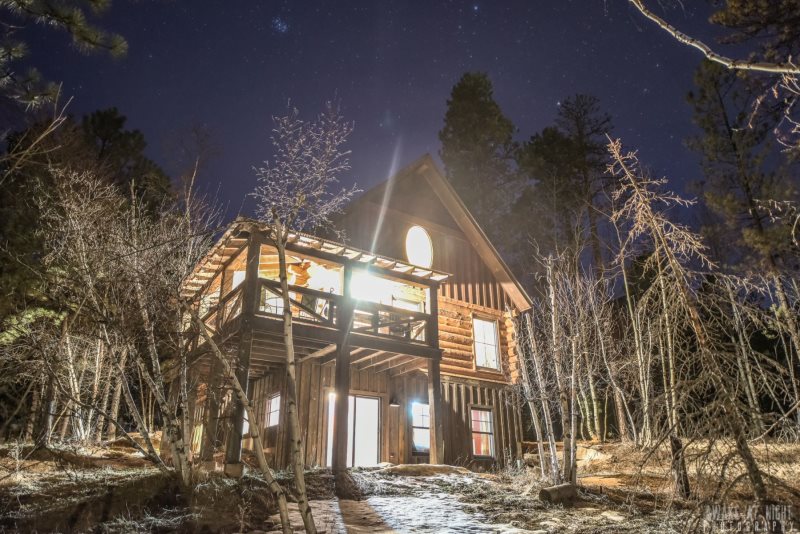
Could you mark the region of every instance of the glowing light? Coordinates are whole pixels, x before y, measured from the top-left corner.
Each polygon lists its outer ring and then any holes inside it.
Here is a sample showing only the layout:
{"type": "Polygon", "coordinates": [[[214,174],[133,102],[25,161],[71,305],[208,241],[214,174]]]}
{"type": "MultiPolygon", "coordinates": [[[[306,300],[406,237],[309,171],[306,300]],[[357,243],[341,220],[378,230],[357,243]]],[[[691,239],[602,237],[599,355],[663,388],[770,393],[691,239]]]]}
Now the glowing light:
{"type": "Polygon", "coordinates": [[[402,137],[398,136],[397,142],[394,148],[393,154],[388,174],[385,188],[378,219],[372,241],[370,251],[374,253],[376,249],[377,244],[383,224],[387,208],[392,192],[394,185],[394,180],[390,179],[395,175],[398,167],[399,159],[402,148],[402,137]]]}
{"type": "Polygon", "coordinates": [[[366,271],[359,270],[353,272],[350,292],[352,299],[383,303],[391,306],[393,288],[391,281],[376,276],[366,271]]]}
{"type": "Polygon", "coordinates": [[[420,267],[429,268],[432,266],[433,253],[432,242],[430,237],[426,230],[420,226],[412,226],[407,233],[405,243],[407,259],[412,264],[420,267]]]}

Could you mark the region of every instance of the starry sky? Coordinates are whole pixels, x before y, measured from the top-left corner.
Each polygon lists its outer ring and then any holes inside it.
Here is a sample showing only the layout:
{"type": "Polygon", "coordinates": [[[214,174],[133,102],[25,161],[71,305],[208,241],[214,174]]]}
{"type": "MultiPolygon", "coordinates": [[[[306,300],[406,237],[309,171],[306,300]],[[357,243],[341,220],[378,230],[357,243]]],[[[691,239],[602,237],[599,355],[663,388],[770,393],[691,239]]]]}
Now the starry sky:
{"type": "MultiPolygon", "coordinates": [[[[615,135],[640,152],[641,159],[655,171],[670,177],[679,188],[701,176],[697,157],[685,148],[682,141],[695,131],[684,95],[691,89],[693,71],[701,59],[699,53],[677,43],[627,5],[626,0],[428,1],[371,0],[357,1],[310,0],[196,1],[115,0],[97,24],[128,39],[128,56],[117,60],[101,54],[84,56],[72,48],[66,35],[36,30],[31,59],[49,80],[63,81],[63,95],[74,99],[69,108],[76,115],[115,105],[128,119],[128,126],[143,131],[149,144],[148,154],[172,174],[179,170],[174,141],[199,124],[212,134],[214,157],[202,171],[199,184],[208,192],[218,195],[231,217],[240,212],[251,214],[252,201],[246,198],[256,182],[252,168],[270,155],[270,116],[284,112],[289,99],[308,117],[317,113],[325,100],[338,96],[345,116],[356,123],[350,142],[352,170],[344,181],[367,189],[425,153],[439,154],[439,135],[450,90],[465,71],[486,71],[494,84],[496,100],[518,129],[517,139],[526,139],[553,121],[560,101],[576,93],[593,93],[613,119],[615,135]]],[[[654,1],[652,8],[688,33],[711,40],[707,2],[663,12],[654,1]]]]}

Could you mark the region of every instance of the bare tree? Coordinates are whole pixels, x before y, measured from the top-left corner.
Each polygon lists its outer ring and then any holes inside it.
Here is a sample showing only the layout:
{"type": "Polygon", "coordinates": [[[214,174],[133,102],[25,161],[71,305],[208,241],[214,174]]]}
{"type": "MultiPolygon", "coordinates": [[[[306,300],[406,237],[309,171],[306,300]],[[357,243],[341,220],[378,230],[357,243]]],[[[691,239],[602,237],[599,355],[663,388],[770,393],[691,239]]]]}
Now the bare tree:
{"type": "Polygon", "coordinates": [[[340,211],[357,191],[356,187],[333,190],[341,174],[349,169],[349,152],[342,148],[354,126],[343,119],[336,104],[328,101],[324,111],[312,121],[301,120],[298,110],[290,108],[285,116],[272,118],[274,125],[271,138],[274,150],[272,159],[256,170],[259,184],[253,194],[258,202],[258,217],[269,224],[268,238],[278,251],[280,284],[283,303],[284,343],[286,352],[287,394],[287,411],[289,422],[294,475],[298,494],[298,504],[307,533],[316,531],[307,497],[304,475],[304,448],[297,406],[296,365],[292,328],[292,313],[287,272],[286,251],[290,236],[295,232],[327,229],[331,227],[331,217],[340,211]]]}

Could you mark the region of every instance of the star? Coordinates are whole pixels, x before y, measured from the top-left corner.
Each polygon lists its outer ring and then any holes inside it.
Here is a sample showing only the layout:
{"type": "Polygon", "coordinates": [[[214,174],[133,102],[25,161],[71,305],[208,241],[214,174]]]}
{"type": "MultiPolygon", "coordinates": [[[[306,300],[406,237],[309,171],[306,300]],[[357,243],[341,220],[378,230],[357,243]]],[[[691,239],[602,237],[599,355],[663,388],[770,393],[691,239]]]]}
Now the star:
{"type": "Polygon", "coordinates": [[[287,34],[289,30],[289,26],[288,22],[284,19],[280,17],[274,17],[271,22],[271,26],[273,31],[279,34],[287,34]]]}

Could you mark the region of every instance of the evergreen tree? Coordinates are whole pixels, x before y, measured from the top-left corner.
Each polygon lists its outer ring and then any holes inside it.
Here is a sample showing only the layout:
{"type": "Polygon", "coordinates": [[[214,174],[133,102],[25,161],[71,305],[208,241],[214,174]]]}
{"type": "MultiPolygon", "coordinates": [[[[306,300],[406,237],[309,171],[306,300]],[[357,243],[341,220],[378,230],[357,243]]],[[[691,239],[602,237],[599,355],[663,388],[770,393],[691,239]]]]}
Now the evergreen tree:
{"type": "Polygon", "coordinates": [[[785,226],[772,223],[768,213],[758,205],[760,201],[777,200],[796,200],[798,196],[798,181],[782,159],[773,141],[772,131],[776,117],[766,107],[753,111],[753,101],[759,93],[758,85],[753,85],[750,79],[709,61],[704,61],[695,74],[695,90],[689,94],[688,100],[694,111],[694,121],[703,133],[688,140],[688,145],[702,156],[704,181],[699,185],[706,204],[715,218],[706,227],[704,231],[729,244],[728,253],[735,251],[739,254],[723,259],[734,260],[753,273],[765,268],[771,271],[777,271],[781,262],[786,260],[791,242],[785,226]]]}
{"type": "Polygon", "coordinates": [[[736,0],[725,0],[709,20],[732,31],[720,39],[721,42],[736,44],[754,40],[760,47],[759,54],[766,61],[782,62],[791,56],[796,60],[797,54],[800,50],[800,0],[772,0],[768,1],[736,0]]]}
{"type": "Polygon", "coordinates": [[[605,172],[607,159],[605,135],[612,129],[610,116],[600,109],[599,101],[595,96],[578,94],[561,103],[555,123],[530,139],[519,151],[518,160],[521,171],[529,180],[528,188],[515,203],[513,211],[521,219],[529,218],[528,232],[547,251],[570,249],[577,252],[587,241],[592,251],[592,262],[597,273],[601,274],[604,267],[603,247],[599,226],[600,214],[609,180],[605,172]]]}
{"type": "Polygon", "coordinates": [[[110,0],[0,0],[0,24],[4,30],[4,35],[0,42],[0,98],[9,99],[28,107],[35,107],[49,100],[55,93],[57,87],[53,84],[43,84],[40,75],[35,69],[29,69],[24,75],[17,72],[18,65],[28,57],[28,47],[20,31],[34,24],[58,29],[67,33],[71,36],[74,45],[83,52],[106,51],[116,56],[124,55],[127,50],[127,43],[121,36],[103,31],[89,20],[91,16],[96,16],[107,10],[110,4],[110,0]]]}
{"type": "Polygon", "coordinates": [[[448,100],[443,129],[438,133],[442,146],[440,153],[446,169],[447,177],[469,209],[490,235],[499,236],[499,214],[506,211],[508,204],[508,188],[515,175],[512,165],[515,146],[513,139],[515,128],[511,120],[506,117],[494,99],[492,83],[485,73],[465,73],[454,87],[448,100]]]}
{"type": "MultiPolygon", "coordinates": [[[[32,202],[33,193],[37,188],[44,191],[53,190],[53,177],[48,168],[53,165],[74,172],[90,171],[98,177],[116,185],[124,196],[136,195],[145,201],[145,205],[154,210],[173,194],[169,177],[151,160],[144,154],[146,143],[140,130],[125,130],[125,118],[114,108],[91,113],[78,122],[70,118],[54,133],[43,140],[44,145],[34,158],[24,160],[18,167],[13,159],[5,161],[6,167],[14,169],[0,190],[0,325],[5,317],[28,305],[47,305],[39,300],[38,286],[41,275],[39,261],[43,249],[37,232],[39,217],[38,209],[32,202]]],[[[35,124],[27,131],[11,135],[9,141],[9,154],[20,143],[28,143],[37,137],[36,132],[45,126],[35,124]]]]}

